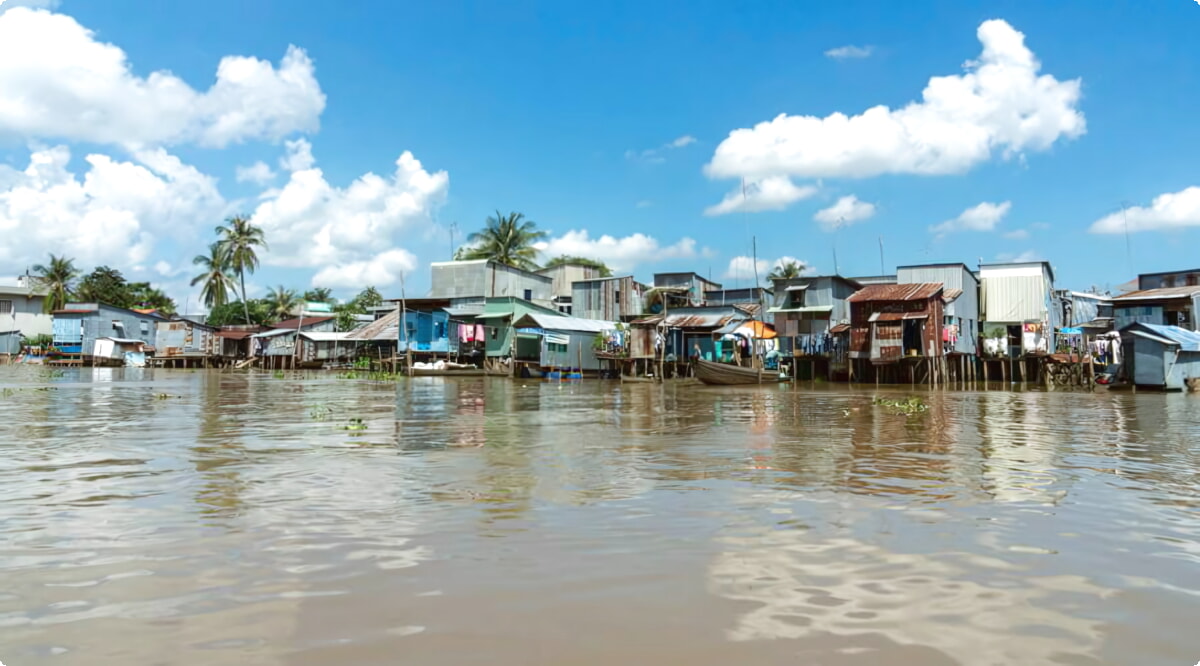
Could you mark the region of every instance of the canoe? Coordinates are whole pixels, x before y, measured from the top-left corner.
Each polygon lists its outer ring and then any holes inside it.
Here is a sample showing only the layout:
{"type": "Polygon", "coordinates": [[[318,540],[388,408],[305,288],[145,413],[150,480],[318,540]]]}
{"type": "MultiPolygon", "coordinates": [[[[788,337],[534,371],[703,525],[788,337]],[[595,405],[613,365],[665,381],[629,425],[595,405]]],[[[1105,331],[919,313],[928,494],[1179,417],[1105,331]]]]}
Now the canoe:
{"type": "Polygon", "coordinates": [[[778,373],[774,372],[696,359],[696,377],[702,382],[709,385],[739,385],[769,383],[776,383],[780,381],[778,373]]]}
{"type": "Polygon", "coordinates": [[[445,368],[441,369],[423,368],[411,368],[410,371],[411,376],[437,376],[460,377],[466,377],[483,376],[487,373],[481,368],[445,368]]]}

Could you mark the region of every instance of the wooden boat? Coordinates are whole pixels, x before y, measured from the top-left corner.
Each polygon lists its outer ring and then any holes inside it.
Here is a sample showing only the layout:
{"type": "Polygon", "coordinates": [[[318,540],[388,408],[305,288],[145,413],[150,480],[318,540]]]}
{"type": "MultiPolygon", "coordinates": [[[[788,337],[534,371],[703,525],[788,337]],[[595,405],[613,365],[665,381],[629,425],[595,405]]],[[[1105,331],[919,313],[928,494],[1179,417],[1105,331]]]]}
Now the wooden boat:
{"type": "Polygon", "coordinates": [[[487,372],[481,368],[445,368],[441,369],[423,368],[414,368],[409,369],[412,376],[466,377],[484,376],[487,372]]]}
{"type": "Polygon", "coordinates": [[[696,358],[696,377],[705,384],[712,385],[740,385],[770,383],[776,383],[780,381],[779,373],[764,370],[708,361],[696,358]]]}
{"type": "Polygon", "coordinates": [[[657,381],[655,377],[639,376],[621,375],[620,379],[622,383],[654,383],[657,381]]]}

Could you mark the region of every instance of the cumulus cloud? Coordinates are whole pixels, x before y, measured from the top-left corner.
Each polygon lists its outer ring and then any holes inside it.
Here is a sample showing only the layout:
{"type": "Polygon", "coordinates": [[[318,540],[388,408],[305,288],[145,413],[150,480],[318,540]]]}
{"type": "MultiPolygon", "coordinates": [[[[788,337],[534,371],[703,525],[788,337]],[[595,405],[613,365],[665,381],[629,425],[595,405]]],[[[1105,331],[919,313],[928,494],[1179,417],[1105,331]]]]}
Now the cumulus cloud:
{"type": "Polygon", "coordinates": [[[279,139],[293,132],[316,130],[326,99],[315,77],[313,63],[304,50],[290,45],[278,66],[253,57],[226,56],[218,63],[215,83],[206,91],[197,91],[175,74],[157,70],[144,77],[136,75],[122,48],[96,40],[93,32],[80,25],[73,17],[19,6],[0,15],[0,136],[78,141],[133,147],[194,142],[216,148],[251,139],[279,139]]]}
{"type": "Polygon", "coordinates": [[[0,14],[19,7],[38,9],[56,9],[60,3],[59,0],[0,0],[0,14]]]}
{"type": "Polygon", "coordinates": [[[683,135],[656,148],[646,149],[638,151],[632,150],[627,150],[625,156],[627,160],[649,163],[661,163],[666,161],[666,153],[670,151],[682,148],[696,142],[696,138],[690,135],[683,135]]]}
{"type": "Polygon", "coordinates": [[[285,142],[285,154],[280,160],[280,167],[287,172],[297,172],[311,169],[315,162],[312,152],[312,146],[308,140],[301,138],[285,142]]]}
{"type": "Polygon", "coordinates": [[[275,179],[275,174],[268,165],[261,161],[258,161],[249,166],[240,166],[236,167],[236,178],[237,182],[248,182],[260,185],[264,185],[275,179]]]}
{"type": "Polygon", "coordinates": [[[17,242],[0,243],[0,265],[22,265],[44,260],[49,252],[74,258],[79,266],[106,264],[120,267],[136,266],[147,260],[158,238],[167,236],[181,238],[199,225],[222,219],[226,206],[213,180],[162,149],[135,151],[133,161],[119,161],[102,154],[88,154],[84,159],[88,166],[82,179],[68,169],[72,152],[63,145],[33,152],[26,170],[0,172],[0,237],[21,240],[17,242]]]}
{"type": "Polygon", "coordinates": [[[1011,202],[1007,201],[999,204],[988,202],[984,202],[965,210],[957,217],[930,227],[931,231],[938,234],[944,234],[962,231],[976,231],[985,232],[994,230],[996,226],[1007,214],[1011,207],[1011,202]]]}
{"type": "Polygon", "coordinates": [[[821,227],[827,231],[831,231],[840,226],[848,226],[871,218],[876,213],[876,205],[872,203],[861,201],[854,195],[848,195],[840,198],[831,206],[817,212],[814,216],[814,220],[820,223],[821,227]]]}
{"type": "Polygon", "coordinates": [[[587,230],[571,230],[562,235],[538,244],[537,248],[545,257],[570,256],[579,256],[601,261],[615,271],[629,272],[639,265],[669,259],[697,257],[696,240],[684,237],[672,245],[664,246],[655,238],[639,233],[619,238],[609,235],[592,238],[587,230]]]}
{"type": "Polygon", "coordinates": [[[752,281],[756,278],[755,271],[760,282],[765,283],[770,273],[773,269],[792,262],[800,264],[803,268],[802,275],[809,275],[814,274],[813,269],[804,261],[791,256],[783,256],[773,261],[766,259],[760,259],[756,261],[751,257],[742,255],[733,257],[730,261],[724,274],[724,278],[735,280],[747,280],[752,281]]]}
{"type": "Polygon", "coordinates": [[[1200,226],[1200,187],[1192,186],[1178,192],[1162,194],[1154,198],[1149,207],[1134,206],[1108,215],[1094,222],[1089,230],[1093,233],[1111,234],[1125,232],[1127,226],[1129,232],[1156,231],[1168,231],[1200,226]]]}
{"type": "Polygon", "coordinates": [[[1061,81],[1048,74],[1040,74],[1041,65],[1024,43],[1024,35],[1002,20],[988,20],[979,26],[977,35],[984,48],[977,61],[967,62],[964,74],[930,78],[920,100],[898,109],[876,106],[856,115],[835,113],[826,117],[782,115],[748,129],[736,129],[718,146],[705,172],[713,178],[778,176],[863,178],[892,173],[935,175],[963,173],[999,152],[1005,156],[1049,149],[1058,139],[1079,137],[1086,131],[1085,117],[1078,109],[1081,83],[1078,79],[1061,81]]]}
{"type": "Polygon", "coordinates": [[[865,46],[846,45],[825,51],[824,55],[830,58],[839,60],[852,59],[860,59],[869,57],[874,52],[874,47],[869,45],[865,46]]]}
{"type": "Polygon", "coordinates": [[[317,274],[330,278],[327,284],[357,276],[371,276],[373,283],[382,286],[394,281],[411,255],[403,251],[388,253],[400,244],[401,234],[431,224],[432,211],[445,201],[450,182],[446,171],[431,173],[409,152],[405,152],[396,160],[394,173],[387,178],[371,173],[364,174],[344,189],[331,185],[312,161],[311,148],[306,142],[289,142],[286,162],[293,171],[283,188],[269,192],[251,216],[251,222],[262,227],[270,245],[270,251],[262,259],[269,265],[321,268],[332,272],[317,274]]]}
{"type": "Polygon", "coordinates": [[[315,286],[324,286],[336,288],[360,289],[368,285],[390,285],[398,282],[402,274],[415,270],[418,264],[417,258],[408,251],[398,248],[379,253],[370,259],[325,267],[314,275],[311,284],[315,286]]]}
{"type": "Polygon", "coordinates": [[[798,186],[785,176],[771,176],[749,184],[728,193],[721,202],[707,208],[703,213],[708,216],[717,216],[737,212],[781,211],[794,202],[811,197],[818,191],[817,187],[808,185],[798,186]]]}

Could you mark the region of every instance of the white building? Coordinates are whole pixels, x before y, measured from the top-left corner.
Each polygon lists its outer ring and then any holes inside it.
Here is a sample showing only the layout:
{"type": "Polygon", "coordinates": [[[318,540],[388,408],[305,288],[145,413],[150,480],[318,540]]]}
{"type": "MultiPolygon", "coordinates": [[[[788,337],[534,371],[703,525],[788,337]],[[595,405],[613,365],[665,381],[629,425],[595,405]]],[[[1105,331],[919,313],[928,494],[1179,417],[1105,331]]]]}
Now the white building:
{"type": "Polygon", "coordinates": [[[1023,262],[999,264],[982,264],[979,270],[985,355],[1015,357],[1038,352],[1051,353],[1055,351],[1055,330],[1061,326],[1061,308],[1056,302],[1053,270],[1048,262],[1023,262]]]}
{"type": "Polygon", "coordinates": [[[50,335],[53,331],[51,315],[43,313],[44,296],[40,291],[30,286],[28,278],[21,276],[14,282],[0,283],[0,354],[14,354],[20,351],[22,340],[41,335],[50,335]]]}

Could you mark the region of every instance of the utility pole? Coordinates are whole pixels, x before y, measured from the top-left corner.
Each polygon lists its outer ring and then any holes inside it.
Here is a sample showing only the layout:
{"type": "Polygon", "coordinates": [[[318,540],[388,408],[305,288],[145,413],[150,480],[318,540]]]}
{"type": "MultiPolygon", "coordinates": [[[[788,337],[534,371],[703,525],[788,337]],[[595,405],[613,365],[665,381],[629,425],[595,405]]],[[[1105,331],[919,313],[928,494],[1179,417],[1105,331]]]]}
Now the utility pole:
{"type": "Polygon", "coordinates": [[[458,227],[456,222],[451,222],[449,229],[450,255],[450,259],[453,260],[455,255],[455,251],[454,238],[458,227]]]}

